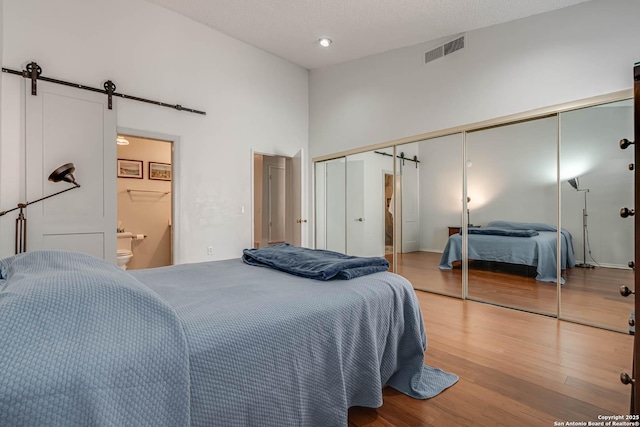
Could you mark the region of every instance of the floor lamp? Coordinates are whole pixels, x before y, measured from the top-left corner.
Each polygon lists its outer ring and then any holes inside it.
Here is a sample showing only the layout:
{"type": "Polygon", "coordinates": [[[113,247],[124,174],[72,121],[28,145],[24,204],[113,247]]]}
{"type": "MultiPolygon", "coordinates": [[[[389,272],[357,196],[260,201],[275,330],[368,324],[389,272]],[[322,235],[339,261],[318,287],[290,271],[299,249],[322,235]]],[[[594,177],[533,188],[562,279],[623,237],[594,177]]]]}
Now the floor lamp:
{"type": "Polygon", "coordinates": [[[0,211],[0,216],[3,216],[8,213],[19,209],[19,213],[16,219],[15,240],[15,254],[26,252],[26,232],[27,220],[23,211],[27,206],[33,204],[60,194],[80,187],[80,186],[75,180],[73,173],[75,170],[73,163],[68,163],[57,168],[49,175],[48,180],[54,182],[64,181],[74,184],[74,186],[39,199],[18,204],[17,207],[4,211],[0,211]]]}
{"type": "Polygon", "coordinates": [[[587,215],[588,217],[587,208],[587,194],[589,191],[589,189],[580,189],[578,177],[568,180],[568,182],[576,191],[580,192],[580,191],[584,192],[584,197],[583,220],[583,263],[577,264],[576,267],[587,268],[594,268],[595,266],[587,263],[587,253],[586,249],[587,245],[587,238],[588,234],[587,225],[587,215]]]}

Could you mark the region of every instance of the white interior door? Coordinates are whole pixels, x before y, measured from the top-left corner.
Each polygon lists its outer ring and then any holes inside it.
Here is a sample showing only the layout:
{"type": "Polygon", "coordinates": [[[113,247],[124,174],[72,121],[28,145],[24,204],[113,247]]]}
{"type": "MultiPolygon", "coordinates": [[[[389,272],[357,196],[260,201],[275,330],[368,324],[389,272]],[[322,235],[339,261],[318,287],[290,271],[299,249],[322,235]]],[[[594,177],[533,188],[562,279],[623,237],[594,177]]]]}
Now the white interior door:
{"type": "Polygon", "coordinates": [[[116,258],[116,136],[115,111],[107,109],[107,99],[106,95],[39,81],[37,97],[30,94],[30,84],[26,84],[26,184],[27,200],[35,200],[61,190],[72,185],[65,182],[53,183],[48,181],[49,174],[58,167],[67,163],[74,163],[76,170],[74,174],[81,187],[35,204],[28,207],[26,214],[28,220],[27,235],[27,250],[53,249],[83,252],[114,262],[116,258]]]}

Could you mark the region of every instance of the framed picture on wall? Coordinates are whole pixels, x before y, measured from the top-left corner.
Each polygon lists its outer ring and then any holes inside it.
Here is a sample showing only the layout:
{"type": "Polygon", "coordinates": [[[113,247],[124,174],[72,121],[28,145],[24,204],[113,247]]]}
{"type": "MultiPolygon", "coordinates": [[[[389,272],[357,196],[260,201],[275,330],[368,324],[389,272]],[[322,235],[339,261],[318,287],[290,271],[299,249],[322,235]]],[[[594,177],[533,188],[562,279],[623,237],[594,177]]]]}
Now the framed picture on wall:
{"type": "Polygon", "coordinates": [[[123,159],[117,159],[117,176],[124,178],[132,178],[143,179],[143,161],[123,159]]]}
{"type": "Polygon", "coordinates": [[[149,162],[149,180],[160,180],[171,181],[171,164],[151,162],[149,162]]]}

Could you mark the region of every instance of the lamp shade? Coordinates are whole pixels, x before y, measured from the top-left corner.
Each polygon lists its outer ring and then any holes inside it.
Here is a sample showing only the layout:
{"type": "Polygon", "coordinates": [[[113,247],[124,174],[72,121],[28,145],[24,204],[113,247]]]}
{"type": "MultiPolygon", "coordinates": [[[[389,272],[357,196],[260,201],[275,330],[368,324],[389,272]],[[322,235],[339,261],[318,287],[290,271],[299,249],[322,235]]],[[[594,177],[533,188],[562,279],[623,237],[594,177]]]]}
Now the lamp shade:
{"type": "Polygon", "coordinates": [[[54,182],[65,181],[77,185],[75,178],[73,174],[75,170],[73,163],[68,163],[61,166],[56,169],[49,175],[48,180],[54,182]]]}
{"type": "Polygon", "coordinates": [[[568,183],[576,190],[580,189],[579,188],[579,182],[577,177],[575,178],[573,178],[569,180],[568,179],[568,183]]]}

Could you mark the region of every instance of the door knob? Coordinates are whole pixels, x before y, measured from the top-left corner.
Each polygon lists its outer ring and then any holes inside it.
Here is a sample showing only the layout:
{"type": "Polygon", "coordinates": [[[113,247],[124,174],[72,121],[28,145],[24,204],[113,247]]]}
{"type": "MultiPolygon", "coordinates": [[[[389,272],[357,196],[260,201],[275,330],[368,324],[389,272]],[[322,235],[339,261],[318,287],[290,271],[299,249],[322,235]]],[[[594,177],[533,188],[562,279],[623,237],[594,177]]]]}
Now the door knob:
{"type": "Polygon", "coordinates": [[[620,379],[623,384],[630,384],[635,382],[635,379],[631,378],[626,372],[622,372],[620,376],[620,379]]]}
{"type": "Polygon", "coordinates": [[[634,142],[629,140],[625,138],[623,139],[621,139],[619,144],[621,149],[625,149],[634,144],[634,142]]]}
{"type": "Polygon", "coordinates": [[[620,215],[622,218],[626,218],[630,216],[634,216],[635,214],[635,210],[633,209],[629,209],[626,207],[624,207],[620,209],[620,215]]]}
{"type": "Polygon", "coordinates": [[[366,220],[363,218],[357,218],[356,221],[363,222],[366,220]]]}
{"type": "Polygon", "coordinates": [[[629,261],[628,264],[629,268],[633,269],[634,271],[635,269],[635,262],[633,261],[629,261]]]}
{"type": "Polygon", "coordinates": [[[625,297],[635,293],[635,292],[630,289],[625,285],[622,285],[620,288],[620,294],[625,297]]]}
{"type": "Polygon", "coordinates": [[[635,167],[634,163],[629,163],[628,165],[628,169],[631,171],[633,171],[635,167]]]}

